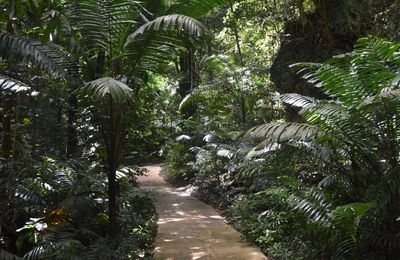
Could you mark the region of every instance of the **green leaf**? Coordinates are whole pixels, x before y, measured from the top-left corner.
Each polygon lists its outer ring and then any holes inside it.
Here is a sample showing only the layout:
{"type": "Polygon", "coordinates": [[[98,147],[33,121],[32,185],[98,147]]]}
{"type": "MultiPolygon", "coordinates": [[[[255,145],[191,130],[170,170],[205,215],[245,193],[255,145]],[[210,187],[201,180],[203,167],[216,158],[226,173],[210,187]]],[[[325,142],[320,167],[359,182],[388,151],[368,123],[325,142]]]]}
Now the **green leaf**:
{"type": "Polygon", "coordinates": [[[133,93],[132,89],[128,87],[125,83],[114,79],[110,77],[105,77],[86,83],[84,87],[79,90],[81,94],[86,95],[92,95],[99,98],[105,98],[109,96],[113,99],[114,102],[119,103],[129,103],[133,101],[133,93]]]}

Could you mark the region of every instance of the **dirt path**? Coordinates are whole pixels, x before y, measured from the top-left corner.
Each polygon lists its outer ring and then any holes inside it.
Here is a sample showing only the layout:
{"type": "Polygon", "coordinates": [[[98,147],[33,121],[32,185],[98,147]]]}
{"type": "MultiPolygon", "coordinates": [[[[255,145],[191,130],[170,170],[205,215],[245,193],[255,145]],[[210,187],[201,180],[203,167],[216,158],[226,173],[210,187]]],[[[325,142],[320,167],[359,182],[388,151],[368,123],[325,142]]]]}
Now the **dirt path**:
{"type": "Polygon", "coordinates": [[[177,260],[212,259],[223,260],[228,259],[241,260],[256,260],[267,259],[257,248],[246,243],[240,241],[240,234],[227,224],[223,218],[210,206],[201,202],[178,188],[175,188],[164,181],[160,174],[161,169],[159,165],[145,167],[150,170],[148,176],[139,178],[142,187],[151,190],[154,194],[156,201],[156,205],[159,216],[159,223],[158,235],[156,243],[156,250],[155,259],[164,260],[177,260]]]}

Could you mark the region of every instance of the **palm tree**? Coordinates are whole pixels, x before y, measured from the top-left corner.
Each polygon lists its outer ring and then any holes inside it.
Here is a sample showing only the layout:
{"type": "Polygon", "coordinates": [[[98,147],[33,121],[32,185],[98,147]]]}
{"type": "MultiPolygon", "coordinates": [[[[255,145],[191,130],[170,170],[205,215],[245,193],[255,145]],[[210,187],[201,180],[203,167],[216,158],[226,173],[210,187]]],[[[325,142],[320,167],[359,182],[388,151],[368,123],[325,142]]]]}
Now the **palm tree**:
{"type": "Polygon", "coordinates": [[[102,134],[106,153],[105,159],[108,179],[108,185],[110,232],[114,236],[118,231],[118,222],[117,218],[118,212],[118,184],[116,178],[116,171],[118,167],[123,143],[126,133],[126,128],[129,124],[129,117],[140,87],[144,83],[149,72],[160,72],[161,68],[180,54],[185,52],[185,36],[200,37],[205,34],[205,28],[195,19],[188,16],[175,14],[163,16],[150,20],[145,16],[145,11],[142,6],[135,1],[113,1],[109,0],[99,1],[90,0],[73,5],[73,17],[79,32],[82,36],[79,41],[81,45],[81,50],[85,53],[85,57],[95,56],[95,69],[89,70],[88,77],[90,81],[86,83],[80,93],[84,96],[90,96],[101,102],[104,113],[95,115],[97,124],[102,134]],[[141,18],[145,23],[138,27],[141,18]]]}
{"type": "MultiPolygon", "coordinates": [[[[106,152],[105,167],[107,171],[109,191],[109,201],[110,233],[115,235],[118,230],[118,205],[117,201],[118,193],[116,175],[126,128],[129,122],[127,115],[133,106],[141,84],[145,83],[148,72],[161,72],[162,67],[181,54],[186,52],[186,48],[192,39],[205,35],[205,28],[195,19],[185,15],[169,14],[154,19],[139,1],[123,0],[98,0],[72,1],[65,2],[53,1],[26,1],[28,2],[12,1],[8,6],[12,18],[18,10],[31,16],[33,25],[46,28],[41,41],[37,40],[38,35],[34,33],[29,36],[13,35],[21,19],[12,19],[7,22],[8,33],[0,33],[0,55],[3,60],[22,61],[47,70],[53,75],[68,80],[73,89],[81,85],[80,81],[86,82],[79,92],[82,97],[86,95],[92,97],[103,105],[104,112],[101,116],[95,115],[93,118],[102,133],[106,152]],[[68,40],[57,40],[65,49],[53,43],[61,31],[71,36],[68,40]],[[53,19],[49,19],[47,23],[40,23],[42,15],[47,12],[53,19]],[[80,65],[71,57],[77,57],[80,61],[80,65]],[[57,9],[59,4],[64,4],[63,8],[57,9]],[[20,3],[26,5],[22,10],[20,3]]],[[[206,0],[208,1],[179,1],[168,10],[174,13],[180,8],[187,14],[194,10],[200,10],[204,13],[219,5],[218,1],[206,0]]],[[[75,107],[75,93],[71,93],[70,102],[75,107]]],[[[72,127],[75,116],[72,112],[69,123],[72,127]]],[[[70,140],[74,139],[72,133],[70,140]]]]}

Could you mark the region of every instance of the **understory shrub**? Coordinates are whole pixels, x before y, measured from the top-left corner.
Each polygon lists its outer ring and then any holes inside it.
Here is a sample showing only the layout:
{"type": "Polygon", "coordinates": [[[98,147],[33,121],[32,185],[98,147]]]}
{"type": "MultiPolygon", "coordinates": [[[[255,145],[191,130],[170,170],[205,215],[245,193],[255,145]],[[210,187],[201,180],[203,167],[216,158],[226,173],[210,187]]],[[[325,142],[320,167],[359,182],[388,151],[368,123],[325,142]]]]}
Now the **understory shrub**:
{"type": "Polygon", "coordinates": [[[262,251],[267,252],[269,256],[281,259],[311,259],[306,257],[312,257],[312,253],[305,242],[302,236],[308,219],[303,215],[292,209],[300,202],[299,191],[292,188],[279,187],[277,186],[256,193],[243,196],[234,202],[229,208],[226,215],[236,228],[242,232],[245,239],[254,243],[260,247],[262,251]]]}
{"type": "MultiPolygon", "coordinates": [[[[101,168],[99,164],[86,165],[77,161],[60,161],[47,157],[30,167],[20,165],[21,170],[15,174],[19,177],[8,182],[8,190],[13,190],[16,195],[10,202],[15,208],[19,217],[16,221],[17,238],[15,244],[10,244],[12,240],[0,239],[0,259],[14,259],[14,255],[2,250],[3,246],[13,250],[16,255],[24,256],[30,259],[146,259],[152,255],[154,248],[154,241],[157,231],[157,215],[153,202],[146,192],[137,187],[136,176],[143,174],[143,170],[133,167],[122,167],[118,172],[120,186],[119,215],[121,229],[115,237],[107,235],[109,221],[107,206],[107,187],[106,178],[101,172],[101,168]]],[[[6,217],[1,214],[2,220],[6,217]]]]}

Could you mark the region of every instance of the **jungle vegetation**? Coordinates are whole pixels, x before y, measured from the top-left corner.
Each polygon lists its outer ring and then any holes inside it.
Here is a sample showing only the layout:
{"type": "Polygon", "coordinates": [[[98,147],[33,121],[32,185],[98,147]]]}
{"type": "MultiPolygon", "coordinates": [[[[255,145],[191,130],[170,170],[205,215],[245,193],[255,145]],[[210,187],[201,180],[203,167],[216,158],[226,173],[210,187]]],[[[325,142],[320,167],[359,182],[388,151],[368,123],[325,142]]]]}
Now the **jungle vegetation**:
{"type": "Polygon", "coordinates": [[[222,210],[229,221],[243,234],[243,238],[256,244],[272,259],[398,259],[400,255],[400,132],[398,127],[400,107],[400,0],[57,0],[0,0],[0,139],[0,259],[151,259],[157,230],[157,213],[150,196],[138,186],[137,177],[147,172],[139,166],[152,162],[164,162],[170,182],[196,187],[196,196],[222,210]]]}

